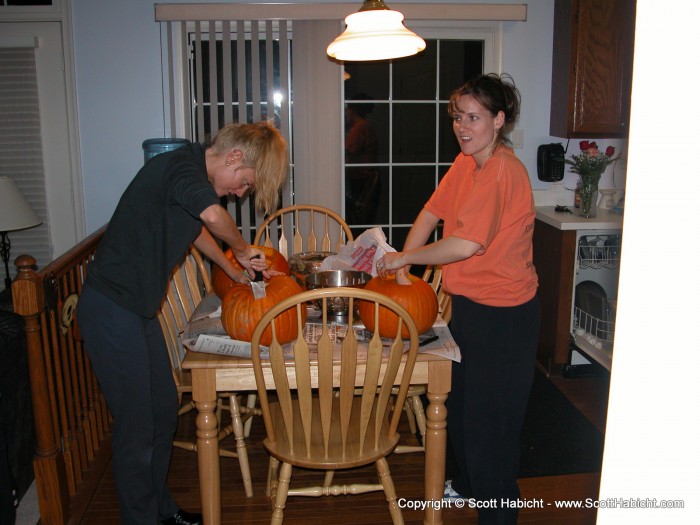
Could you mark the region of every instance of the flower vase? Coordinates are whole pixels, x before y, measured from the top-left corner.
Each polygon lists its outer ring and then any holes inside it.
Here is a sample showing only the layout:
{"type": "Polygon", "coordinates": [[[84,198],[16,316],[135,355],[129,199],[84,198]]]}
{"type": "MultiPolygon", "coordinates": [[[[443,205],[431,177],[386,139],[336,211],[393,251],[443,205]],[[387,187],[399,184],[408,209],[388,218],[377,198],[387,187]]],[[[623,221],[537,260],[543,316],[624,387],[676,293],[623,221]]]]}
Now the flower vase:
{"type": "Polygon", "coordinates": [[[581,175],[580,201],[581,199],[579,211],[580,216],[586,218],[595,218],[597,215],[598,184],[601,174],[581,175]]]}

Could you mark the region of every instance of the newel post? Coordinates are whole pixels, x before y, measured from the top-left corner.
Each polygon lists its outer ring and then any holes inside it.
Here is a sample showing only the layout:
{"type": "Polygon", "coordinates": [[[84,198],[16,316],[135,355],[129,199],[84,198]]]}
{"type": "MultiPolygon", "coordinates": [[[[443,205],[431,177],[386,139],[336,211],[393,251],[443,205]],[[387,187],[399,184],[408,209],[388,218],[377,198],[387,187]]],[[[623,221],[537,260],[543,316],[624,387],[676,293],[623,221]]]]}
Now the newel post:
{"type": "Polygon", "coordinates": [[[19,273],[12,284],[13,307],[15,312],[24,317],[32,397],[33,416],[37,443],[34,460],[35,479],[43,481],[36,484],[42,524],[49,525],[62,525],[67,522],[69,502],[67,481],[64,462],[59,445],[55,438],[54,423],[50,408],[50,400],[47,385],[47,372],[43,355],[40,316],[45,307],[43,281],[33,269],[37,261],[29,255],[21,255],[14,261],[19,273]]]}

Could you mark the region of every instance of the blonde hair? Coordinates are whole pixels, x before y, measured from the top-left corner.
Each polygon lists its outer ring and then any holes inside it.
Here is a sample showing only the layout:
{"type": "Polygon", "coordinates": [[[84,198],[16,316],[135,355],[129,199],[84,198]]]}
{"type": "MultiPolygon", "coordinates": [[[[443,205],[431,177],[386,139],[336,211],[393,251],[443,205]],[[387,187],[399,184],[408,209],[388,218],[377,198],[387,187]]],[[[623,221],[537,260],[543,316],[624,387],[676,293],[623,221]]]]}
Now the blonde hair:
{"type": "Polygon", "coordinates": [[[239,149],[243,152],[242,164],[255,169],[255,184],[253,188],[256,208],[268,214],[275,210],[279,199],[279,192],[286,179],[289,166],[289,155],[286,141],[274,125],[268,122],[257,122],[255,123],[236,123],[227,125],[218,132],[211,147],[218,154],[226,153],[234,148],[239,149]]]}

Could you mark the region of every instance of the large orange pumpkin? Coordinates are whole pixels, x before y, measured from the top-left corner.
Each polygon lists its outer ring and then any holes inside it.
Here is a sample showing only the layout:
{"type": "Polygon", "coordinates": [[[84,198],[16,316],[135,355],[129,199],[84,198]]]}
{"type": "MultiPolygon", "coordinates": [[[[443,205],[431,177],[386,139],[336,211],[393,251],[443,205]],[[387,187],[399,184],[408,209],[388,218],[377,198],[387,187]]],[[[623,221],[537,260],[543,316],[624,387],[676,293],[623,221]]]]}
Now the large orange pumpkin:
{"type": "MultiPolygon", "coordinates": [[[[228,290],[233,286],[234,282],[218,265],[212,263],[211,274],[212,288],[217,296],[222,299],[228,290]]],[[[265,246],[254,246],[260,249],[265,255],[268,264],[268,268],[288,275],[290,273],[287,261],[280,252],[272,248],[265,246]]],[[[233,251],[229,248],[224,252],[226,256],[238,270],[243,271],[243,268],[233,254],[233,251]]]]}
{"type": "MultiPolygon", "coordinates": [[[[424,333],[433,326],[438,314],[438,305],[437,296],[430,285],[418,277],[409,274],[411,285],[401,285],[396,282],[395,276],[388,276],[385,280],[378,276],[373,278],[365,285],[365,289],[381,293],[393,299],[407,310],[415,322],[419,334],[424,333]]],[[[396,334],[399,317],[384,307],[380,307],[379,316],[379,332],[382,337],[393,338],[396,334]]],[[[358,307],[361,321],[372,332],[375,326],[374,317],[374,303],[367,301],[359,301],[358,307]]],[[[407,338],[409,334],[407,328],[402,326],[402,337],[407,338]]]]}
{"type": "MultiPolygon", "coordinates": [[[[278,275],[273,277],[265,282],[266,297],[255,300],[250,285],[246,284],[233,283],[222,300],[222,308],[221,319],[223,327],[232,339],[244,341],[251,341],[253,332],[257,324],[264,314],[274,306],[286,298],[303,291],[294,278],[287,276],[278,275]]],[[[274,320],[277,339],[281,344],[295,340],[298,332],[296,308],[291,308],[280,315],[274,320]]],[[[261,344],[268,346],[272,340],[272,332],[269,325],[261,337],[261,344]]],[[[306,321],[306,309],[302,307],[302,327],[306,321]]]]}

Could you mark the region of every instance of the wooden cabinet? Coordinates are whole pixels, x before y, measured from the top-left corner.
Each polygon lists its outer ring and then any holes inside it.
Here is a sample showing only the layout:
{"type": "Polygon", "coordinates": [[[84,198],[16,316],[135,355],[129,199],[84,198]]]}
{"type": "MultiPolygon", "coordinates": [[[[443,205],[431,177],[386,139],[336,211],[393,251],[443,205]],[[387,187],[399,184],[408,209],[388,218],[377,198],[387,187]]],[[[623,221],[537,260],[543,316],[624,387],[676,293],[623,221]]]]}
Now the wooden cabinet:
{"type": "Polygon", "coordinates": [[[561,230],[537,219],[533,239],[533,260],[539,279],[539,287],[538,292],[541,304],[541,316],[540,337],[537,356],[537,361],[547,374],[560,375],[569,360],[569,342],[571,311],[575,265],[576,230],[561,230]]]}
{"type": "Polygon", "coordinates": [[[550,124],[550,135],[560,137],[626,137],[628,133],[636,0],[555,0],[553,45],[552,86],[550,124]]]}

